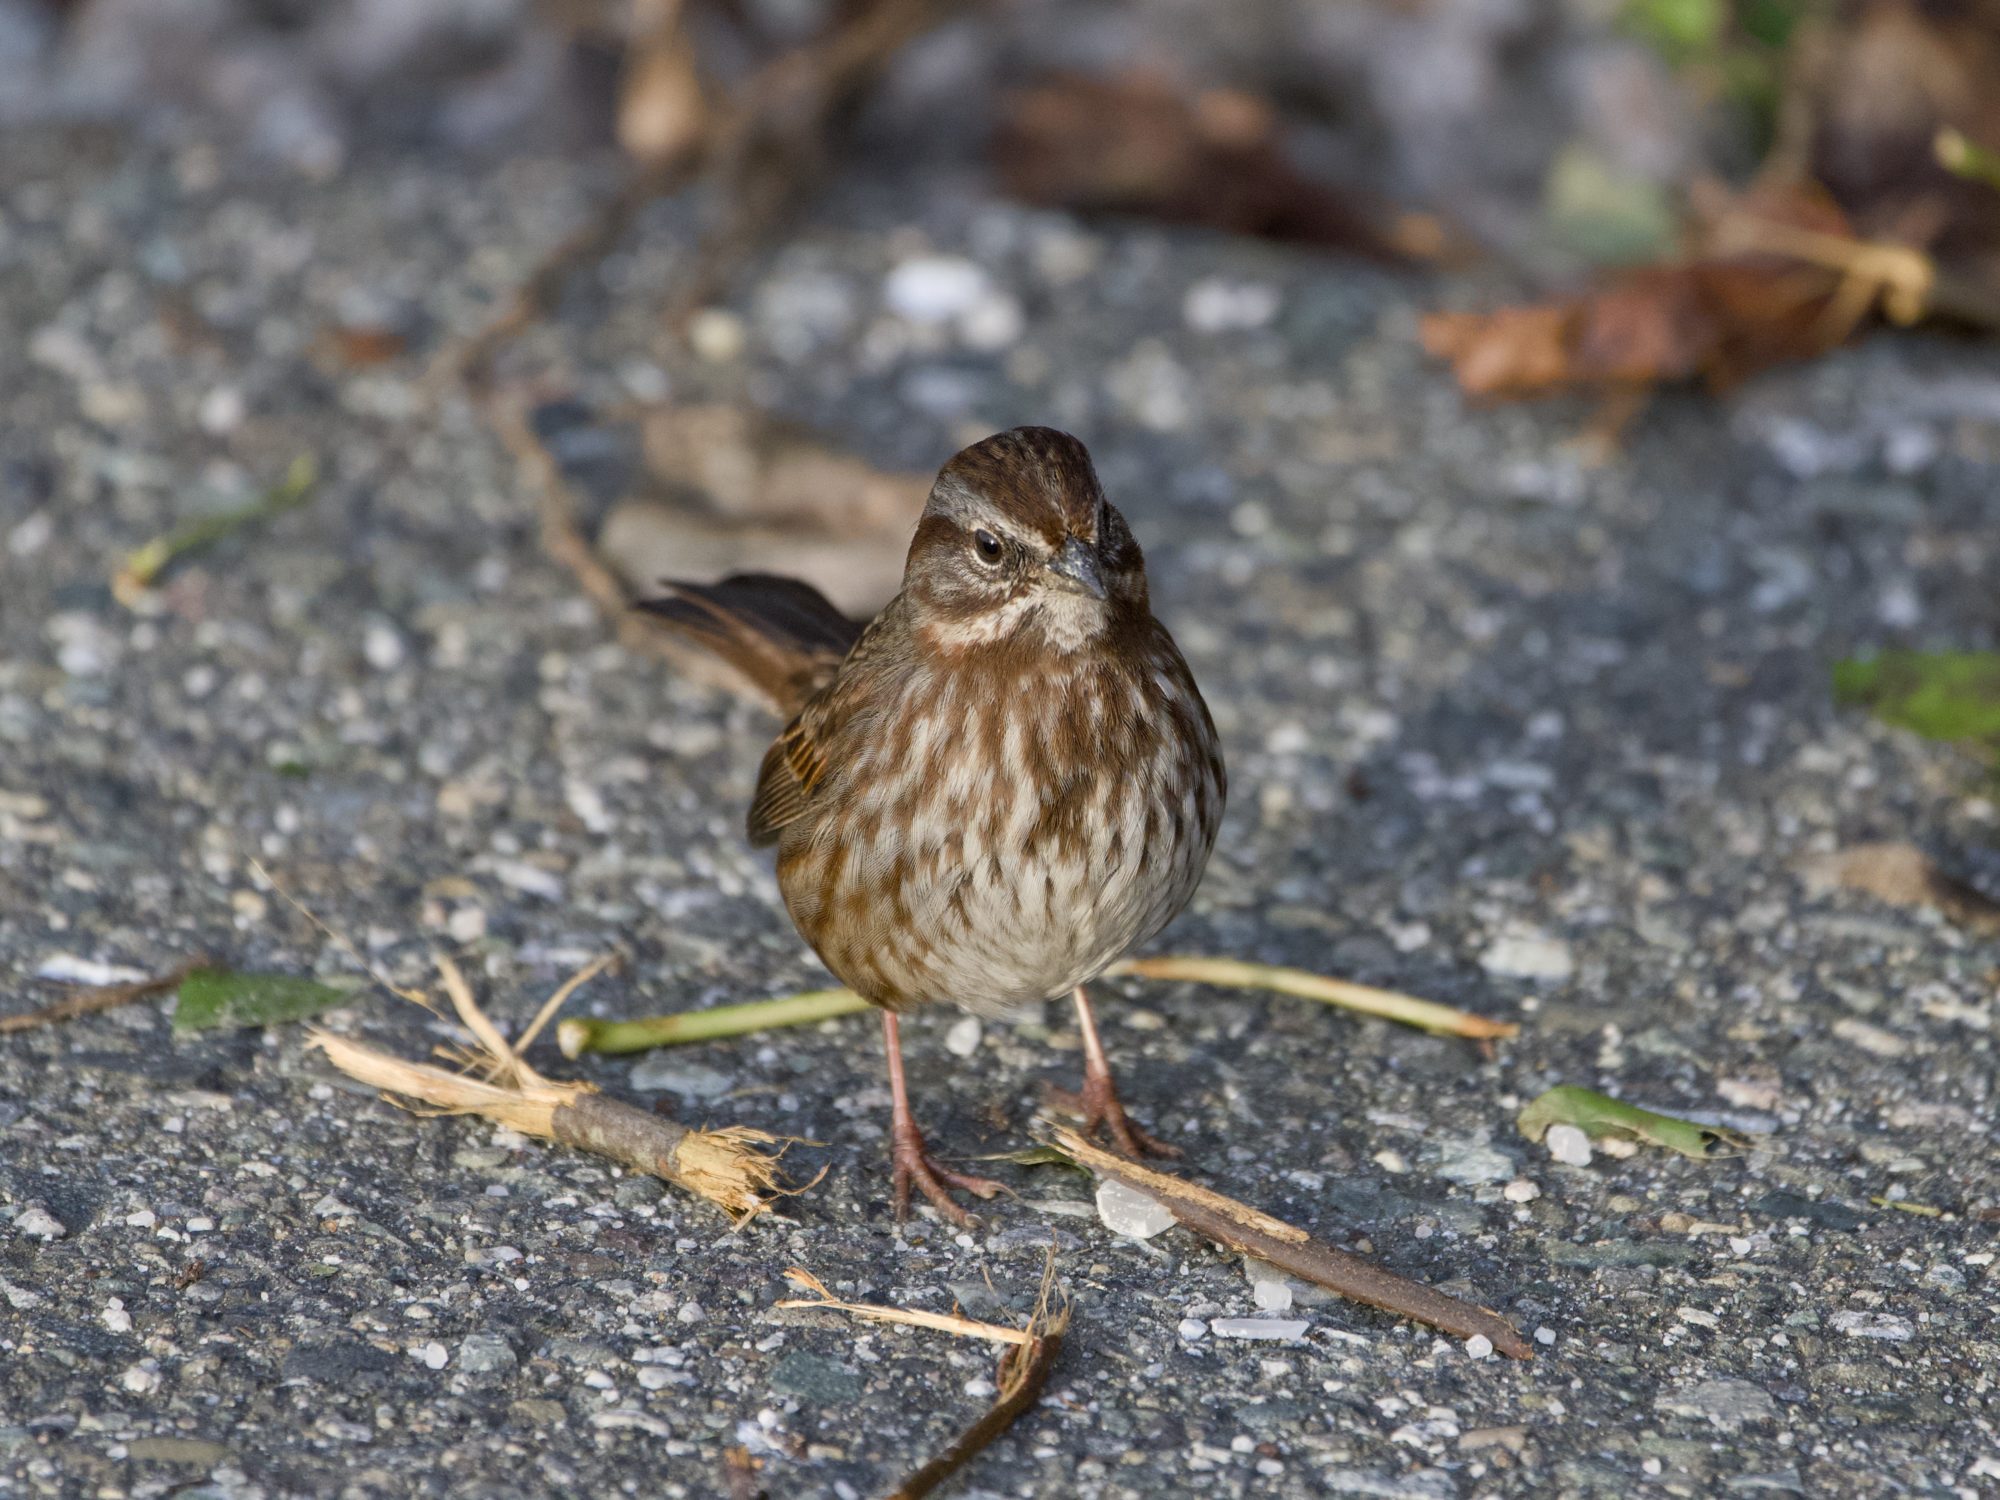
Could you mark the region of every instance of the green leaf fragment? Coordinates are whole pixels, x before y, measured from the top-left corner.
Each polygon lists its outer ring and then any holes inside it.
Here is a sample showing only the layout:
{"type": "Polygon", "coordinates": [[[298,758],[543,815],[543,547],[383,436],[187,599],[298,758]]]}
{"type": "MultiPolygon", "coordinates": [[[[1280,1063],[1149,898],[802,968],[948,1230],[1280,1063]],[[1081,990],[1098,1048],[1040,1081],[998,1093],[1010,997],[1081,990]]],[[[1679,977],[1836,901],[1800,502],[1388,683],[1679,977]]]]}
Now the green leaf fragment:
{"type": "Polygon", "coordinates": [[[1517,1117],[1517,1126],[1528,1140],[1539,1142],[1552,1125],[1567,1124],[1580,1128],[1593,1139],[1618,1138],[1633,1139],[1703,1161],[1750,1149],[1750,1139],[1738,1132],[1719,1126],[1703,1125],[1640,1108],[1587,1088],[1566,1085],[1552,1088],[1530,1103],[1517,1117]]]}
{"type": "Polygon", "coordinates": [[[2000,747],[2000,652],[1960,651],[1918,652],[1902,651],[1840,661],[1833,668],[1833,689],[1838,702],[1867,706],[1881,720],[1939,741],[1985,741],[2000,747]]]}
{"type": "Polygon", "coordinates": [[[1056,1166],[1088,1175],[1090,1170],[1054,1146],[1038,1145],[1011,1152],[982,1156],[977,1160],[1004,1162],[1023,1167],[1056,1166]]]}
{"type": "Polygon", "coordinates": [[[269,1025],[304,1019],[351,1000],[361,985],[357,982],[328,983],[291,975],[240,972],[208,969],[191,973],[181,983],[172,1027],[177,1035],[211,1029],[269,1025]]]}

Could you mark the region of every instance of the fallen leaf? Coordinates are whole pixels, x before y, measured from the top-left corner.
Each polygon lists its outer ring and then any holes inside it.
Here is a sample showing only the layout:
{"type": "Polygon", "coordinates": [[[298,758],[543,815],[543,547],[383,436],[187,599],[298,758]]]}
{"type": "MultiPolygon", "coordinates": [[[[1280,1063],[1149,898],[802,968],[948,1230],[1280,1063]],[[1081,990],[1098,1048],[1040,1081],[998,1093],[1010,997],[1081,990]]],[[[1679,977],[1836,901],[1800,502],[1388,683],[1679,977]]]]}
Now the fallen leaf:
{"type": "Polygon", "coordinates": [[[886,529],[906,532],[922,509],[932,483],[928,475],[880,470],[807,425],[748,406],[717,403],[661,406],[648,411],[641,425],[645,462],[653,478],[673,490],[689,492],[702,508],[720,517],[744,521],[803,522],[840,534],[886,529]]]}
{"type": "Polygon", "coordinates": [[[290,975],[205,969],[196,971],[181,981],[172,1027],[176,1035],[211,1029],[271,1025],[306,1018],[353,999],[360,984],[332,984],[290,975]]]}
{"type": "Polygon", "coordinates": [[[1538,1143],[1553,1125],[1573,1125],[1594,1140],[1611,1139],[1638,1140],[1702,1161],[1750,1149],[1750,1138],[1724,1127],[1703,1125],[1637,1107],[1581,1086],[1556,1086],[1532,1101],[1517,1117],[1517,1126],[1527,1139],[1538,1143]]]}
{"type": "Polygon", "coordinates": [[[1868,259],[1869,247],[1853,239],[1837,209],[1821,194],[1800,190],[1753,194],[1715,210],[1710,252],[1681,262],[1635,268],[1614,274],[1595,289],[1546,302],[1480,313],[1444,312],[1423,319],[1420,336],[1426,351],[1451,363],[1460,385],[1471,395],[1518,399],[1570,389],[1636,389],[1699,378],[1715,389],[1726,388],[1770,365],[1820,355],[1843,342],[1893,289],[1885,279],[1905,266],[1868,259]]]}
{"type": "Polygon", "coordinates": [[[1879,842],[1858,845],[1802,862],[1799,869],[1809,888],[1819,892],[1841,889],[1853,890],[1897,906],[1936,908],[1962,927],[1978,932],[2000,932],[2000,904],[1944,873],[1926,853],[1911,843],[1879,842]]]}
{"type": "Polygon", "coordinates": [[[1933,740],[1983,743],[2000,752],[2000,652],[1964,651],[1913,652],[1899,651],[1837,662],[1832,672],[1836,701],[1866,706],[1879,719],[1933,740]]]}
{"type": "Polygon", "coordinates": [[[1285,153],[1277,112],[1263,99],[1231,88],[1187,92],[1156,72],[1133,71],[1107,76],[1061,74],[1010,97],[991,149],[1004,190],[1025,201],[1082,212],[1124,213],[1273,239],[1340,248],[1384,259],[1433,258],[1444,245],[1439,223],[1425,215],[1396,216],[1304,176],[1285,153]]]}

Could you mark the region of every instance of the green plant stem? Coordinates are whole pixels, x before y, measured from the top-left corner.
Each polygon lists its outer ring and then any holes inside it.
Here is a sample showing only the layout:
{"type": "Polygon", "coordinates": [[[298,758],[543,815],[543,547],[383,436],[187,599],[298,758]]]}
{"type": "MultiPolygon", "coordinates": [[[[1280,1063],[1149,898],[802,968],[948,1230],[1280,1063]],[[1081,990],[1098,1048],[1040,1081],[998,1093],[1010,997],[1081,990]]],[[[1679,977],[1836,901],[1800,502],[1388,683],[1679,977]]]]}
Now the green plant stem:
{"type": "Polygon", "coordinates": [[[1128,959],[1108,972],[1152,979],[1198,983],[1220,987],[1264,990],[1314,1000],[1348,1010],[1406,1024],[1431,1033],[1483,1039],[1513,1037],[1520,1029],[1515,1023],[1492,1020],[1418,998],[1296,969],[1222,958],[1187,956],[1128,959]]]}
{"type": "Polygon", "coordinates": [[[785,1026],[809,1024],[869,1009],[868,1003],[851,990],[840,988],[699,1010],[623,1021],[574,1018],[563,1020],[557,1026],[557,1043],[566,1057],[574,1058],[585,1052],[624,1054],[665,1046],[728,1038],[785,1026]]]}
{"type": "MultiPolygon", "coordinates": [[[[1283,993],[1410,1025],[1432,1033],[1482,1039],[1511,1037],[1519,1032],[1515,1023],[1491,1020],[1418,998],[1298,970],[1228,959],[1184,956],[1134,959],[1115,965],[1108,974],[1283,993]]],[[[851,990],[841,988],[633,1020],[566,1019],[557,1025],[557,1042],[564,1055],[573,1058],[585,1052],[623,1054],[667,1046],[746,1035],[778,1027],[813,1023],[869,1009],[868,1003],[851,990]]]]}

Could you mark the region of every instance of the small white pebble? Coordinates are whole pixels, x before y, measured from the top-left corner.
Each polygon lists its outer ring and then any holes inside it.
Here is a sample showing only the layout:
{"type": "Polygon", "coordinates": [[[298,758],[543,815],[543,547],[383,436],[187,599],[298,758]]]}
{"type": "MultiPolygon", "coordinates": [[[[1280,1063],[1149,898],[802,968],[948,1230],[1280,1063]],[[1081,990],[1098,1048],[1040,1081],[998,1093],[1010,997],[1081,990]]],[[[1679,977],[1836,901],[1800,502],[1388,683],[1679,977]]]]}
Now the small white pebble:
{"type": "Polygon", "coordinates": [[[697,1301],[689,1300],[680,1307],[676,1315],[679,1321],[687,1324],[691,1324],[701,1321],[705,1316],[705,1311],[697,1301]]]}
{"type": "Polygon", "coordinates": [[[45,1208],[39,1204],[30,1204],[17,1215],[14,1221],[14,1226],[19,1235],[46,1240],[60,1239],[68,1234],[67,1228],[45,1208]]]}
{"type": "Polygon", "coordinates": [[[101,1315],[103,1323],[112,1333],[129,1333],[133,1327],[133,1320],[120,1299],[114,1297],[109,1300],[101,1315]]]}
{"type": "Polygon", "coordinates": [[[982,1023],[977,1016],[968,1015],[954,1022],[945,1035],[944,1046],[954,1056],[964,1059],[972,1057],[979,1047],[983,1036],[982,1023]]]}
{"type": "Polygon", "coordinates": [[[642,1389],[649,1391],[657,1391],[664,1388],[672,1382],[673,1376],[671,1371],[655,1366],[648,1366],[638,1371],[637,1382],[642,1389]]]}
{"type": "Polygon", "coordinates": [[[1284,1464],[1280,1461],[1269,1457],[1259,1459],[1255,1467],[1259,1474],[1268,1477],[1275,1477],[1284,1473],[1284,1464]]]}
{"type": "Polygon", "coordinates": [[[1518,1178],[1509,1182],[1503,1190],[1503,1196],[1508,1202],[1523,1203],[1535,1200],[1541,1196],[1541,1190],[1538,1184],[1528,1179],[1518,1178]]]}
{"type": "Polygon", "coordinates": [[[401,666],[406,657],[406,647],[400,634],[387,622],[375,621],[366,626],[363,643],[364,656],[370,666],[379,672],[390,672],[401,666]]]}
{"type": "Polygon", "coordinates": [[[1231,1451],[1240,1454],[1246,1454],[1252,1452],[1255,1446],[1254,1440],[1247,1435],[1240,1434],[1231,1440],[1231,1451]]]}
{"type": "Polygon", "coordinates": [[[1595,1143],[1595,1148],[1608,1158],[1619,1159],[1628,1159],[1636,1155],[1640,1149],[1639,1142],[1629,1137],[1617,1136],[1608,1136],[1595,1143]]]}
{"type": "Polygon", "coordinates": [[[162,1382],[157,1368],[148,1368],[152,1361],[127,1368],[123,1373],[120,1382],[123,1388],[130,1393],[142,1395],[156,1391],[162,1382]]]}
{"type": "Polygon", "coordinates": [[[154,1227],[157,1222],[156,1216],[151,1209],[140,1209],[126,1216],[124,1223],[129,1227],[145,1229],[154,1227]]]}
{"type": "Polygon", "coordinates": [[[1403,1173],[1408,1171],[1407,1160],[1401,1153],[1392,1149],[1385,1149],[1375,1153],[1371,1160],[1384,1170],[1393,1173],[1403,1173]]]}
{"type": "Polygon", "coordinates": [[[1544,1346],[1553,1346],[1557,1338],[1556,1331],[1545,1325],[1537,1327],[1534,1333],[1535,1342],[1544,1346]]]}
{"type": "Polygon", "coordinates": [[[1592,1148],[1589,1136],[1579,1127],[1567,1123],[1549,1126],[1543,1142],[1550,1155],[1559,1162],[1580,1167],[1589,1165],[1592,1159],[1592,1148]]]}
{"type": "Polygon", "coordinates": [[[990,295],[991,283],[985,271],[970,260],[952,256],[927,256],[904,261],[891,271],[884,282],[884,300],[892,311],[911,322],[926,324],[947,322],[968,314],[990,295]]]}
{"type": "Polygon", "coordinates": [[[714,363],[736,360],[742,353],[746,342],[746,330],[741,318],[723,309],[709,308],[703,310],[691,320],[688,331],[690,344],[701,359],[714,363]]]}
{"type": "Polygon", "coordinates": [[[984,1377],[975,1377],[966,1381],[962,1388],[966,1395],[975,1398],[987,1398],[996,1394],[997,1388],[992,1381],[984,1377]]]}
{"type": "Polygon", "coordinates": [[[1482,1334],[1475,1334],[1466,1340],[1464,1347],[1468,1357],[1474,1360],[1483,1360],[1491,1357],[1494,1351],[1494,1346],[1490,1338],[1482,1334]]]}
{"type": "Polygon", "coordinates": [[[427,1368],[438,1371],[447,1365],[449,1357],[448,1351],[441,1342],[431,1341],[422,1346],[421,1357],[427,1368]]]}
{"type": "Polygon", "coordinates": [[[1208,1324],[1201,1319],[1185,1318],[1178,1324],[1177,1332],[1181,1338],[1187,1340],[1196,1340],[1205,1336],[1208,1331],[1208,1324]]]}
{"type": "Polygon", "coordinates": [[[186,1229],[191,1233],[205,1233],[212,1232],[215,1226],[213,1219],[205,1216],[190,1217],[186,1222],[186,1229]]]}

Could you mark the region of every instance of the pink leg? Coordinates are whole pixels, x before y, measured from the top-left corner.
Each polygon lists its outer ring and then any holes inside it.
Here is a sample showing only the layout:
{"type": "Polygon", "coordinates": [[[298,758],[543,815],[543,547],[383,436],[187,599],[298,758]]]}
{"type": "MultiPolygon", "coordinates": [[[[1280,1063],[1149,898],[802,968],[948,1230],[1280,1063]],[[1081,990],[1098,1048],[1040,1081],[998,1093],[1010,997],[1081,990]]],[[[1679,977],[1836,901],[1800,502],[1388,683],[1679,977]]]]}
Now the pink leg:
{"type": "Polygon", "coordinates": [[[987,1200],[1002,1190],[1004,1185],[991,1179],[955,1172],[941,1166],[930,1157],[909,1105],[900,1047],[899,1018],[894,1012],[883,1011],[883,1026],[892,1095],[892,1163],[895,1214],[899,1221],[907,1217],[911,1186],[913,1182],[951,1223],[968,1227],[973,1219],[953,1198],[950,1189],[955,1187],[987,1200]]]}
{"type": "Polygon", "coordinates": [[[1145,1133],[1129,1121],[1115,1088],[1108,1061],[1085,990],[1080,986],[1073,992],[1085,1054],[1084,1084],[1080,1099],[1083,1133],[1087,1138],[1103,1125],[1117,1149],[1133,1159],[1148,1154],[1166,1157],[1180,1157],[1180,1150],[1145,1133]]]}

